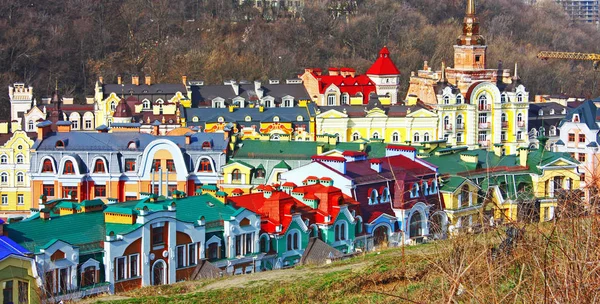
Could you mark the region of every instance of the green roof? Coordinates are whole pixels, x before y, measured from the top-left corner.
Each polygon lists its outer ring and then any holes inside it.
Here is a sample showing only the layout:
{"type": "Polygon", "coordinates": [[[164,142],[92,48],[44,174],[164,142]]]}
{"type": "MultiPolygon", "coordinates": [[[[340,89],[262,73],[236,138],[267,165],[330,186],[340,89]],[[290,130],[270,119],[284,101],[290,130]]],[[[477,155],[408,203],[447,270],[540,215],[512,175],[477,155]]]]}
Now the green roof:
{"type": "Polygon", "coordinates": [[[204,185],[200,188],[206,190],[217,191],[219,190],[217,186],[215,185],[204,185]]]}
{"type": "Polygon", "coordinates": [[[218,191],[214,194],[217,196],[227,196],[227,193],[222,191],[218,191]]]}
{"type": "Polygon", "coordinates": [[[93,199],[95,200],[85,200],[78,204],[81,206],[88,207],[92,207],[97,206],[104,205],[104,203],[102,200],[98,199],[93,199]]]}
{"type": "Polygon", "coordinates": [[[104,240],[104,216],[103,212],[99,212],[78,213],[70,215],[58,216],[48,220],[44,220],[39,217],[6,225],[4,229],[8,233],[9,237],[20,245],[33,252],[43,246],[56,239],[66,242],[75,246],[84,244],[95,243],[89,250],[101,250],[100,242],[104,240]]]}
{"type": "Polygon", "coordinates": [[[278,163],[278,164],[274,166],[274,168],[285,169],[286,169],[290,170],[291,168],[283,159],[282,161],[278,163]]]}
{"type": "Polygon", "coordinates": [[[55,208],[62,208],[71,209],[75,209],[77,208],[77,204],[73,202],[68,201],[65,201],[58,203],[55,208]]]}
{"type": "Polygon", "coordinates": [[[453,192],[457,190],[467,179],[463,177],[459,176],[450,176],[450,177],[444,180],[442,187],[440,187],[440,191],[447,192],[453,192]]]}
{"type": "Polygon", "coordinates": [[[115,235],[122,234],[126,234],[131,232],[144,225],[135,223],[136,224],[122,224],[110,223],[106,223],[106,235],[110,235],[111,232],[115,234],[115,235]]]}
{"type": "Polygon", "coordinates": [[[105,209],[105,212],[110,213],[114,213],[132,215],[137,213],[132,209],[119,206],[111,205],[105,209]]]}
{"type": "Polygon", "coordinates": [[[360,143],[339,143],[335,145],[331,145],[323,142],[309,141],[276,141],[254,140],[244,140],[241,147],[234,152],[233,159],[283,159],[290,160],[303,159],[310,160],[312,156],[317,154],[317,146],[323,146],[323,152],[335,149],[346,151],[344,150],[359,151],[360,143]]]}
{"type": "Polygon", "coordinates": [[[238,163],[249,168],[254,169],[255,167],[248,163],[240,160],[232,160],[228,163],[230,164],[234,163],[238,163]]]}

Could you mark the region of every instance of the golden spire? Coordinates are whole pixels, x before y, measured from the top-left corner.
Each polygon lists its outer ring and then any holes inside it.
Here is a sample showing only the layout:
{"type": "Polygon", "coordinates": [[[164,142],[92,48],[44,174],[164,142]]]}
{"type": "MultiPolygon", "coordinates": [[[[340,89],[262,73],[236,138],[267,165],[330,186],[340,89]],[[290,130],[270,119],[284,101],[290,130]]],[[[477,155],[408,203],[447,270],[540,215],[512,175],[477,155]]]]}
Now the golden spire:
{"type": "Polygon", "coordinates": [[[446,62],[442,61],[441,72],[441,80],[442,82],[446,82],[447,81],[446,78],[446,74],[445,69],[446,71],[445,63],[446,62]]]}
{"type": "Polygon", "coordinates": [[[467,0],[466,15],[474,15],[476,13],[475,8],[475,0],[467,0]]]}

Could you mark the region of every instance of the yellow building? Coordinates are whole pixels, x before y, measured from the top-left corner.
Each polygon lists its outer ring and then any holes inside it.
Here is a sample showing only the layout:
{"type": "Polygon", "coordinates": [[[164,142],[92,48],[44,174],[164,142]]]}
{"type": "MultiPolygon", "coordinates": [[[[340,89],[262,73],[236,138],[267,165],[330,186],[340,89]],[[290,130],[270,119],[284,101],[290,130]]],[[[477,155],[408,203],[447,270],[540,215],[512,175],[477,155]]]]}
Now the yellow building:
{"type": "MultiPolygon", "coordinates": [[[[37,274],[34,262],[32,258],[27,255],[31,254],[25,249],[7,237],[2,235],[2,228],[0,228],[0,287],[3,291],[0,294],[0,303],[39,303],[38,283],[36,280],[37,274]]],[[[0,221],[0,227],[4,224],[1,219],[0,221]]]]}
{"type": "Polygon", "coordinates": [[[324,134],[335,135],[340,142],[354,142],[364,140],[382,140],[387,143],[408,143],[419,144],[425,142],[431,142],[440,139],[438,129],[438,115],[426,105],[412,101],[407,102],[407,105],[396,105],[386,106],[379,102],[375,96],[371,96],[372,98],[366,106],[353,106],[315,107],[316,133],[320,135],[324,134]]]}
{"type": "Polygon", "coordinates": [[[423,69],[411,74],[407,98],[418,98],[427,104],[431,104],[437,111],[439,119],[440,138],[446,138],[449,144],[456,146],[467,146],[471,149],[481,148],[491,150],[494,145],[501,144],[504,154],[516,154],[518,148],[528,145],[527,124],[529,94],[519,80],[516,63],[513,78],[509,69],[503,69],[501,62],[497,68],[487,68],[485,39],[479,34],[479,22],[475,12],[475,0],[469,0],[463,26],[463,34],[458,37],[454,50],[454,67],[447,67],[442,63],[441,71],[433,71],[425,61],[423,69]]]}
{"type": "Polygon", "coordinates": [[[35,133],[27,133],[21,130],[17,130],[12,133],[8,133],[0,134],[0,212],[4,214],[9,214],[28,213],[32,205],[32,199],[30,189],[30,177],[28,173],[30,161],[30,152],[34,143],[35,133]]]}

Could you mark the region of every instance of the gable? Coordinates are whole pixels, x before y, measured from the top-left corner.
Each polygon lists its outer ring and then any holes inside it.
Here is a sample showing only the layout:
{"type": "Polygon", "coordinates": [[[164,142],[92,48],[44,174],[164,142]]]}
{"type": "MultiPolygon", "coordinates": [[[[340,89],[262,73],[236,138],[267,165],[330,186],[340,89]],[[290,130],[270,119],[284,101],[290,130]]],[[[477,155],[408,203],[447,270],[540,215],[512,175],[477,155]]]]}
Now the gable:
{"type": "Polygon", "coordinates": [[[317,118],[347,118],[348,116],[348,115],[338,111],[334,109],[332,109],[318,115],[317,114],[317,118]]]}
{"type": "Polygon", "coordinates": [[[434,113],[428,110],[424,109],[419,109],[419,110],[412,112],[411,113],[406,115],[406,117],[424,117],[433,118],[437,118],[437,115],[434,113]]]}

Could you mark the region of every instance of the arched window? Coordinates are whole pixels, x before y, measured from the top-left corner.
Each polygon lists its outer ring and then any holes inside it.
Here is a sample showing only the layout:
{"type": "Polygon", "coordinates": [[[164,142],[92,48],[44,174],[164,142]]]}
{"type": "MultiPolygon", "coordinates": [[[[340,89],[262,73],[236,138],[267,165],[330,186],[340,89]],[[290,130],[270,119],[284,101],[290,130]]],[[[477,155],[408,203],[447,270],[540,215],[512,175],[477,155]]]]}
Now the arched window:
{"type": "Polygon", "coordinates": [[[17,183],[23,183],[24,181],[24,173],[22,172],[18,172],[17,175],[17,183]]]}
{"type": "Polygon", "coordinates": [[[199,172],[213,172],[211,160],[204,158],[200,161],[200,165],[198,171],[199,172]]]}
{"type": "Polygon", "coordinates": [[[517,117],[517,121],[520,122],[524,121],[523,120],[523,115],[522,113],[518,113],[517,117]]]}
{"type": "Polygon", "coordinates": [[[486,95],[481,95],[478,100],[479,110],[488,110],[488,99],[486,95]]]}
{"type": "Polygon", "coordinates": [[[523,95],[522,94],[518,94],[517,97],[517,101],[519,102],[523,102],[523,95]]]}
{"type": "Polygon", "coordinates": [[[341,99],[342,104],[345,104],[343,105],[349,104],[349,95],[346,93],[345,93],[341,95],[342,101],[341,99]]]}
{"type": "Polygon", "coordinates": [[[241,177],[242,175],[240,170],[238,169],[234,169],[232,173],[232,180],[237,182],[241,181],[241,177]]]}
{"type": "Polygon", "coordinates": [[[456,137],[456,141],[459,143],[463,142],[463,134],[461,133],[457,133],[456,137]]]}
{"type": "Polygon", "coordinates": [[[64,163],[63,175],[64,174],[75,174],[74,166],[73,165],[72,161],[68,160],[64,163]]]}
{"type": "Polygon", "coordinates": [[[502,113],[501,116],[501,122],[505,122],[507,121],[507,117],[506,113],[502,113]]]}
{"type": "Polygon", "coordinates": [[[391,196],[388,188],[386,188],[388,187],[384,188],[381,195],[381,199],[380,199],[382,203],[386,203],[390,201],[391,200],[391,196]]]}
{"type": "Polygon", "coordinates": [[[416,183],[414,183],[412,188],[411,191],[411,198],[415,198],[419,196],[419,185],[416,183]]]}
{"type": "Polygon", "coordinates": [[[429,142],[430,140],[429,133],[427,132],[425,133],[424,133],[423,137],[423,141],[425,142],[429,142]]]}
{"type": "Polygon", "coordinates": [[[458,94],[456,97],[456,103],[458,104],[462,104],[463,100],[463,99],[462,95],[458,94]]]}
{"type": "Polygon", "coordinates": [[[394,132],[392,135],[392,142],[399,142],[400,140],[399,134],[398,132],[394,132]]]}
{"type": "Polygon", "coordinates": [[[556,126],[551,126],[549,132],[550,136],[556,136],[556,126]]]}
{"type": "Polygon", "coordinates": [[[192,122],[198,122],[199,121],[199,117],[195,116],[192,118],[192,122]]]}
{"type": "Polygon", "coordinates": [[[457,126],[462,126],[463,122],[463,117],[462,115],[458,115],[456,119],[457,126]]]}
{"type": "Polygon", "coordinates": [[[352,136],[353,141],[356,141],[360,139],[360,134],[357,132],[355,132],[352,136]]]}
{"type": "Polygon", "coordinates": [[[110,105],[110,107],[111,111],[115,111],[117,103],[116,101],[112,101],[110,105]]]}
{"type": "Polygon", "coordinates": [[[327,106],[335,106],[336,104],[336,96],[334,94],[330,94],[328,95],[327,96],[327,106]]]}
{"type": "Polygon", "coordinates": [[[374,132],[372,138],[375,139],[379,139],[379,133],[378,132],[374,132]]]}
{"type": "Polygon", "coordinates": [[[24,156],[22,154],[18,154],[20,155],[17,155],[16,159],[16,163],[19,164],[23,164],[24,162],[24,156]]]}
{"type": "Polygon", "coordinates": [[[506,103],[507,96],[505,95],[507,94],[501,94],[501,103],[506,103]]]}
{"type": "Polygon", "coordinates": [[[55,147],[58,148],[63,148],[65,147],[65,143],[61,140],[59,140],[55,143],[55,147]]]}
{"type": "Polygon", "coordinates": [[[143,109],[146,110],[151,109],[151,104],[150,100],[146,99],[144,99],[143,102],[143,109]]]}
{"type": "Polygon", "coordinates": [[[420,136],[418,132],[416,133],[414,133],[413,138],[413,142],[420,142],[420,136]]]}
{"type": "Polygon", "coordinates": [[[289,232],[287,238],[287,250],[299,250],[300,248],[300,240],[299,233],[297,230],[293,230],[289,232]]]}
{"type": "Polygon", "coordinates": [[[541,108],[538,112],[538,116],[543,116],[544,113],[542,109],[541,108]]]}
{"type": "Polygon", "coordinates": [[[6,155],[1,155],[0,158],[0,164],[7,164],[8,162],[8,156],[6,155]]]}
{"type": "Polygon", "coordinates": [[[555,113],[555,110],[554,109],[550,109],[550,110],[549,114],[552,115],[556,114],[555,113]]]}
{"type": "Polygon", "coordinates": [[[443,97],[443,103],[445,104],[449,104],[450,102],[450,97],[446,95],[446,96],[443,97]]]}
{"type": "Polygon", "coordinates": [[[30,131],[34,129],[34,124],[33,120],[30,120],[28,123],[28,130],[30,131]]]}
{"type": "Polygon", "coordinates": [[[208,141],[204,141],[202,144],[202,148],[205,149],[210,149],[211,147],[211,143],[208,141]]]}
{"type": "Polygon", "coordinates": [[[449,116],[445,116],[444,119],[444,128],[446,129],[451,128],[450,121],[450,120],[449,116]]]}
{"type": "Polygon", "coordinates": [[[99,159],[98,159],[95,161],[93,174],[94,173],[106,173],[105,165],[104,164],[103,160],[99,159]]]}
{"type": "Polygon", "coordinates": [[[4,184],[8,183],[8,173],[4,172],[0,174],[0,183],[4,184]]]}
{"type": "Polygon", "coordinates": [[[378,195],[377,190],[373,189],[370,194],[369,199],[369,203],[370,205],[374,205],[378,203],[378,195]]]}
{"type": "Polygon", "coordinates": [[[53,173],[54,171],[52,161],[49,159],[45,159],[42,166],[42,173],[53,173]]]}

